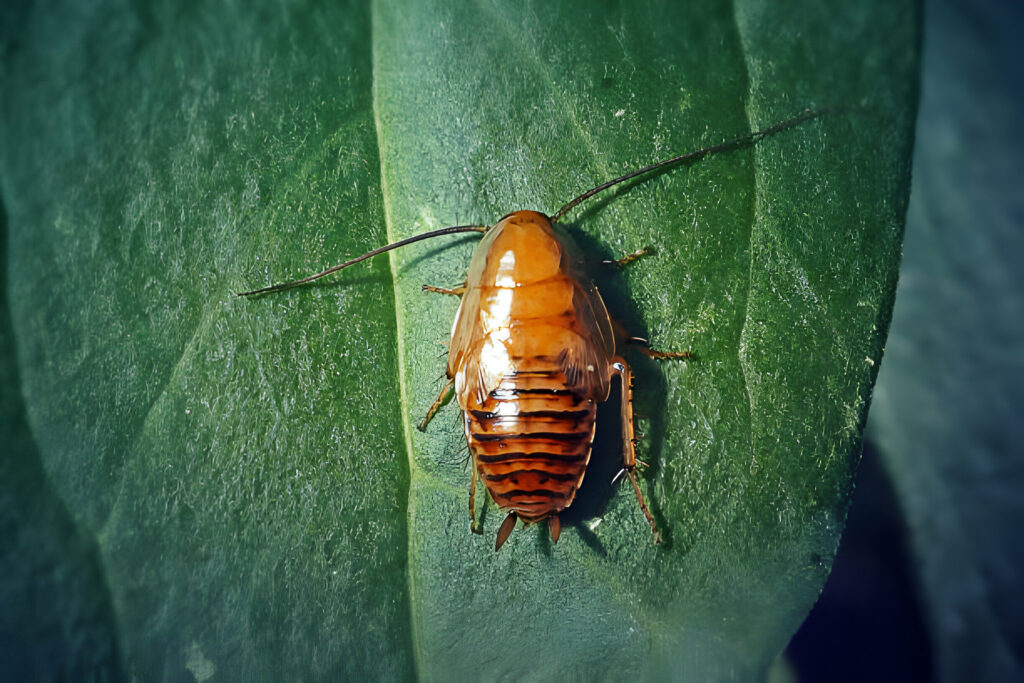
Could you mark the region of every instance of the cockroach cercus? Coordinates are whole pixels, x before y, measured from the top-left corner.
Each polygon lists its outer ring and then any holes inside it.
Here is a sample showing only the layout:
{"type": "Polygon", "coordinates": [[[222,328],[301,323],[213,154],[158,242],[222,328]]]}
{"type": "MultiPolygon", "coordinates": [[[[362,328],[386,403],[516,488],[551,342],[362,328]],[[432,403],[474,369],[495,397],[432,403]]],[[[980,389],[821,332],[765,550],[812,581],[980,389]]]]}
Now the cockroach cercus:
{"type": "MultiPolygon", "coordinates": [[[[597,404],[608,398],[613,377],[620,380],[623,460],[618,476],[627,476],[657,544],[661,537],[637,483],[631,368],[620,347],[633,342],[641,352],[656,359],[686,359],[690,352],[658,352],[643,346],[645,340],[631,337],[610,316],[596,287],[579,268],[581,260],[572,241],[557,224],[574,207],[595,195],[632,178],[721,151],[746,146],[820,115],[826,110],[809,110],[760,131],[654,163],[601,184],[572,199],[551,216],[523,209],[506,215],[493,225],[463,225],[434,230],[389,244],[308,277],[238,294],[246,296],[275,292],[307,283],[387,251],[429,238],[464,232],[484,233],[471,259],[465,284],[451,290],[424,285],[424,290],[462,297],[452,328],[446,384],[420,424],[421,431],[453,390],[464,416],[465,433],[473,462],[469,501],[471,528],[476,531],[474,500],[478,476],[499,508],[509,511],[498,531],[495,550],[500,549],[519,519],[528,524],[546,520],[553,543],[560,536],[559,514],[571,505],[586,472],[594,438],[597,404]]],[[[644,250],[612,263],[625,264],[644,250]]]]}

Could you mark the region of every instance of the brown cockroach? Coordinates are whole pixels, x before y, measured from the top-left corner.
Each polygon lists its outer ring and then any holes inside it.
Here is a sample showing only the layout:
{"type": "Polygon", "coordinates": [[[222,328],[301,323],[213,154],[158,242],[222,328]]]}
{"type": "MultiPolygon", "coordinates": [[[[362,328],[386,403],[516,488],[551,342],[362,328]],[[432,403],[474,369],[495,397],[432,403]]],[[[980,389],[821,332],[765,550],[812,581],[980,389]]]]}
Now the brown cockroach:
{"type": "MultiPolygon", "coordinates": [[[[473,461],[469,504],[472,530],[476,532],[475,491],[478,476],[499,508],[509,511],[498,532],[494,550],[500,549],[519,519],[528,524],[546,520],[553,543],[558,541],[561,526],[558,514],[570,506],[584,477],[592,449],[597,404],[607,400],[614,377],[621,382],[623,464],[618,476],[627,476],[657,544],[661,537],[637,482],[631,369],[620,346],[645,340],[631,337],[610,317],[596,287],[580,268],[582,259],[571,238],[559,228],[558,221],[581,202],[624,181],[662,168],[753,143],[823,114],[825,110],[809,110],[760,131],[655,163],[600,184],[568,202],[552,216],[525,210],[508,214],[492,226],[464,225],[435,230],[389,244],[305,278],[237,294],[241,297],[274,292],[304,284],[384,252],[425,239],[460,232],[485,233],[471,259],[465,284],[452,290],[424,285],[424,290],[462,297],[453,325],[447,369],[447,382],[419,426],[422,431],[453,389],[464,418],[465,433],[473,461]]],[[[690,352],[658,352],[639,344],[638,350],[653,358],[690,358],[690,352]]],[[[643,250],[612,263],[625,264],[641,254],[643,250]]]]}

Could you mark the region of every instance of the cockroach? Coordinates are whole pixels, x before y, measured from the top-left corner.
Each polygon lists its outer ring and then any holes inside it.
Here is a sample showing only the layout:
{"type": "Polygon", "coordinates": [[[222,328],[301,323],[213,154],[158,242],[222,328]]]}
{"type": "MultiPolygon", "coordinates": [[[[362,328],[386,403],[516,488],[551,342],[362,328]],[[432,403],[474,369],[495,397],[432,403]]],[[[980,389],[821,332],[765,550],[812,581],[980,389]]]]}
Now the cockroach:
{"type": "MultiPolygon", "coordinates": [[[[465,284],[450,290],[425,284],[423,290],[462,297],[451,331],[446,383],[419,426],[422,432],[453,389],[464,418],[465,434],[473,462],[469,501],[471,528],[476,533],[475,492],[478,477],[499,509],[509,511],[496,536],[495,551],[501,548],[519,519],[527,525],[546,520],[552,542],[558,541],[561,528],[559,514],[571,505],[586,473],[595,433],[597,404],[607,400],[614,377],[621,383],[623,463],[616,480],[626,475],[657,544],[661,536],[637,483],[632,370],[622,351],[625,344],[634,344],[642,353],[657,359],[690,359],[690,351],[660,352],[643,346],[644,340],[630,336],[610,316],[598,290],[582,270],[579,250],[558,222],[578,204],[618,184],[656,170],[747,145],[821,115],[826,110],[808,110],[765,129],[649,165],[593,187],[567,203],[551,216],[525,209],[508,214],[492,225],[461,225],[430,231],[389,244],[308,277],[237,294],[247,296],[270,293],[305,284],[374,256],[419,241],[445,235],[468,232],[484,233],[471,259],[465,284]]],[[[643,250],[611,263],[622,265],[638,257],[643,250]]]]}

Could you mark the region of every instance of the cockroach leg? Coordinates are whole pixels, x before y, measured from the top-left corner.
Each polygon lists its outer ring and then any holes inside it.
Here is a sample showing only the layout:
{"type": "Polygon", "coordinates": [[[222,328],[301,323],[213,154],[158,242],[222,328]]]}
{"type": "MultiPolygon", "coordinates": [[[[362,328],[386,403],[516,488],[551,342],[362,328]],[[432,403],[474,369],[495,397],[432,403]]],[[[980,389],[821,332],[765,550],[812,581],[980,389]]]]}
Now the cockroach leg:
{"type": "Polygon", "coordinates": [[[482,533],[482,530],[478,527],[475,515],[475,502],[476,482],[478,474],[476,468],[475,463],[472,464],[471,481],[469,500],[469,511],[471,522],[471,532],[475,534],[482,533]]]}
{"type": "Polygon", "coordinates": [[[603,265],[611,266],[619,268],[623,267],[633,262],[646,255],[653,253],[653,247],[647,246],[616,260],[606,260],[602,261],[603,265]]]}
{"type": "Polygon", "coordinates": [[[517,519],[516,511],[511,511],[502,523],[499,529],[496,540],[495,549],[496,553],[508,538],[515,526],[517,519]]]}
{"type": "Polygon", "coordinates": [[[417,427],[419,431],[424,432],[429,422],[447,399],[454,385],[454,379],[448,379],[437,398],[429,408],[425,416],[420,422],[417,427]]]}
{"type": "Polygon", "coordinates": [[[422,287],[422,291],[430,292],[461,297],[464,293],[466,289],[465,284],[451,289],[432,286],[424,284],[422,287]]]}
{"type": "Polygon", "coordinates": [[[626,343],[634,347],[641,353],[655,359],[691,359],[695,357],[693,353],[689,351],[677,352],[667,352],[651,349],[646,345],[650,342],[645,338],[631,335],[620,322],[612,318],[611,321],[613,329],[618,337],[626,343]]]}
{"type": "Polygon", "coordinates": [[[626,473],[632,485],[639,504],[652,530],[655,545],[660,544],[662,540],[656,524],[646,504],[639,487],[633,468],[627,468],[626,473]]]}
{"type": "Polygon", "coordinates": [[[694,354],[690,351],[676,352],[667,352],[651,349],[645,346],[637,346],[637,350],[641,353],[653,359],[690,359],[694,358],[694,354]]]}
{"type": "Polygon", "coordinates": [[[613,372],[619,375],[621,384],[621,413],[623,429],[623,468],[613,480],[613,484],[624,474],[628,477],[632,485],[641,509],[651,528],[655,544],[661,544],[661,537],[654,519],[647,506],[640,489],[634,472],[637,462],[635,448],[635,429],[633,411],[633,377],[631,369],[627,361],[621,357],[614,357],[612,361],[613,372]]]}

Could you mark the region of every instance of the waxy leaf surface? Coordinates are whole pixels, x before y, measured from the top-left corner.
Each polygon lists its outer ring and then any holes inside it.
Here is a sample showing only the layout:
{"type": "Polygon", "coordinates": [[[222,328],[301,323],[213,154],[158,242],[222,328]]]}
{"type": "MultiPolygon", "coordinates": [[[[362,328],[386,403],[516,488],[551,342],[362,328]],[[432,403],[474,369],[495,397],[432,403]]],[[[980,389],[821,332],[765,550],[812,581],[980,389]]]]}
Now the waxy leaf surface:
{"type": "Polygon", "coordinates": [[[788,7],[744,2],[615,6],[582,2],[518,8],[501,3],[250,4],[239,6],[68,4],[18,13],[4,36],[1,193],[6,214],[7,302],[14,342],[8,349],[31,442],[21,457],[37,458],[85,544],[93,544],[117,651],[113,670],[145,679],[480,678],[682,678],[747,680],[764,672],[808,612],[826,578],[843,523],[872,384],[881,358],[899,261],[916,95],[917,17],[910,2],[788,7]],[[414,427],[443,385],[445,345],[457,300],[420,291],[422,283],[451,287],[463,281],[474,238],[443,238],[398,251],[307,287],[243,301],[231,293],[308,274],[395,239],[454,223],[492,223],[517,208],[551,212],[585,189],[653,161],[750,133],[812,107],[835,110],[770,138],[618,187],[579,208],[564,221],[595,263],[652,245],[654,253],[620,272],[594,271],[613,316],[656,348],[693,351],[693,361],[635,359],[641,486],[666,539],[656,548],[630,488],[609,485],[621,459],[615,392],[600,416],[593,462],[556,546],[539,526],[517,530],[497,556],[491,547],[502,516],[491,503],[483,513],[483,536],[469,534],[466,453],[458,407],[449,403],[422,434],[414,427]]]}

